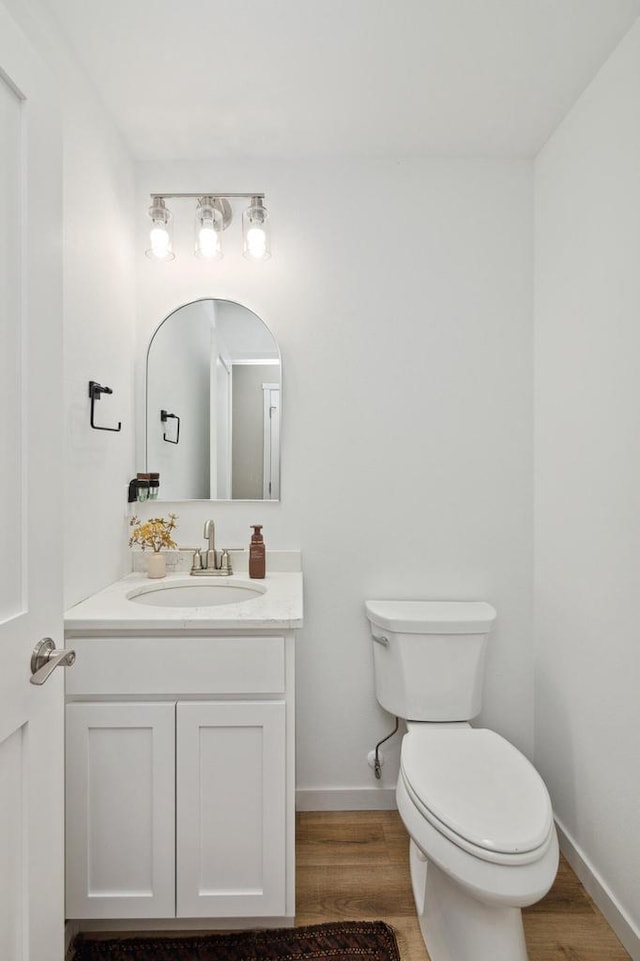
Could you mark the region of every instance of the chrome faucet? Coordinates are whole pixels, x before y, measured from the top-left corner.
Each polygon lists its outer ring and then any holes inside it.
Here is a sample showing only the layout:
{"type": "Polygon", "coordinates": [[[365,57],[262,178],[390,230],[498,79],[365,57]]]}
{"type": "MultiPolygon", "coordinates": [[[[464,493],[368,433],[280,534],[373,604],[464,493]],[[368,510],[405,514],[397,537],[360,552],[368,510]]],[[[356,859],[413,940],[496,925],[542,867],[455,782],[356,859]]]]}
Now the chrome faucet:
{"type": "Polygon", "coordinates": [[[233,572],[230,553],[238,549],[228,548],[224,549],[220,552],[215,549],[215,522],[210,519],[205,522],[204,529],[204,536],[208,543],[208,547],[205,554],[201,548],[195,548],[190,574],[198,576],[230,576],[233,572]]]}
{"type": "Polygon", "coordinates": [[[210,519],[205,522],[204,529],[204,538],[208,540],[208,549],[206,555],[206,561],[204,565],[205,569],[211,571],[219,569],[217,552],[215,546],[215,522],[210,519]]]}

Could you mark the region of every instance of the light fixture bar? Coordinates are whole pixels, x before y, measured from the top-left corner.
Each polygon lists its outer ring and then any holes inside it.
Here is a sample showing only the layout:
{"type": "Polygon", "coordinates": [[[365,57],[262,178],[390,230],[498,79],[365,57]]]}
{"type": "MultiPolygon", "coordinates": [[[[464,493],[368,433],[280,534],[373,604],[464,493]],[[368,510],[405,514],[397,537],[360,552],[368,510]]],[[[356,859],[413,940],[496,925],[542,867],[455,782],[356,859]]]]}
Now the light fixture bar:
{"type": "Polygon", "coordinates": [[[265,194],[256,192],[230,193],[203,191],[196,193],[168,193],[154,192],[149,195],[152,199],[156,198],[165,200],[168,199],[187,199],[200,198],[204,196],[212,198],[221,199],[231,198],[232,199],[245,198],[243,199],[254,198],[265,199],[265,194]]]}

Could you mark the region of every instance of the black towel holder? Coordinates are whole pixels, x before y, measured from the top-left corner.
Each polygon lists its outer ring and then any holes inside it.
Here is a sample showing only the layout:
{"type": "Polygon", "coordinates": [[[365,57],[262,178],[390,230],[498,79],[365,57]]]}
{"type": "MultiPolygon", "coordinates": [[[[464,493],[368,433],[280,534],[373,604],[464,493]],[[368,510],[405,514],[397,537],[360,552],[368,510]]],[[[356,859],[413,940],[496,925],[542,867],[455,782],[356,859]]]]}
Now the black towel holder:
{"type": "Polygon", "coordinates": [[[90,423],[91,429],[115,432],[121,431],[122,424],[119,421],[117,427],[105,427],[94,424],[94,408],[95,402],[99,400],[102,394],[113,394],[112,388],[102,386],[98,383],[91,380],[89,383],[89,396],[91,400],[90,423]]]}
{"type": "Polygon", "coordinates": [[[163,433],[163,441],[176,445],[179,443],[180,429],[180,417],[173,413],[168,413],[164,408],[161,412],[161,422],[165,423],[170,419],[175,419],[177,423],[176,438],[173,440],[166,436],[166,431],[163,433]]]}

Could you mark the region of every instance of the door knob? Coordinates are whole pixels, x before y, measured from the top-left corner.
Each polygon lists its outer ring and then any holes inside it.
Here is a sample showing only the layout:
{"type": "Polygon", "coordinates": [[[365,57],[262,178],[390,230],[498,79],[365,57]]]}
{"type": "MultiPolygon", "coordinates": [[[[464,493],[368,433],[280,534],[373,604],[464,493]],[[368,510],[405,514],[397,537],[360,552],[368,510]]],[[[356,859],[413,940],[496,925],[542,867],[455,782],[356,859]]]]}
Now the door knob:
{"type": "Polygon", "coordinates": [[[31,683],[37,685],[42,685],[47,679],[56,667],[60,665],[65,667],[73,665],[76,658],[75,651],[69,650],[56,649],[55,642],[48,637],[41,640],[33,650],[30,663],[32,675],[30,679],[31,683]]]}

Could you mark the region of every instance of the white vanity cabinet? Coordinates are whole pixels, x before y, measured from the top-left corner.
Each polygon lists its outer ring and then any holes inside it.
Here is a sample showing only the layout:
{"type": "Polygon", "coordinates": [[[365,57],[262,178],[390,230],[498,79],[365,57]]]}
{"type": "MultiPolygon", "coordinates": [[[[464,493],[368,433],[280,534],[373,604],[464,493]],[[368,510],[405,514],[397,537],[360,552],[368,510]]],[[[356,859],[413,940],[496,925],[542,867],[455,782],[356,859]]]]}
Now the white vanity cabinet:
{"type": "Polygon", "coordinates": [[[293,631],[277,634],[248,635],[215,633],[125,635],[121,632],[66,637],[77,653],[74,670],[67,675],[67,894],[66,911],[68,919],[237,919],[236,928],[253,919],[294,917],[294,770],[293,631]]]}

